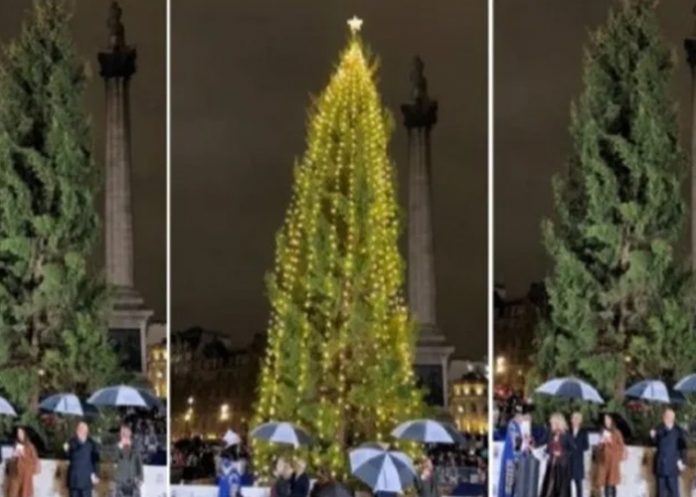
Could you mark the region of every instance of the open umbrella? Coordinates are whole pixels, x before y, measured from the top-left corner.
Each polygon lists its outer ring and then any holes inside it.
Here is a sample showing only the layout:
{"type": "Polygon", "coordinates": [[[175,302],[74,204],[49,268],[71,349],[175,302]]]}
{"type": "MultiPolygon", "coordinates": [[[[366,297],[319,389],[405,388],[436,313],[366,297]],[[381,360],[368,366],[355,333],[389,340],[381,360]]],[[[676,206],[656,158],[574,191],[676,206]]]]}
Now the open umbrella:
{"type": "Polygon", "coordinates": [[[80,400],[76,395],[68,393],[60,393],[49,396],[40,403],[39,407],[45,411],[63,415],[83,417],[85,415],[85,411],[80,400]]]}
{"type": "Polygon", "coordinates": [[[425,443],[460,444],[464,442],[462,437],[453,426],[449,424],[427,419],[419,419],[405,422],[396,427],[390,434],[400,440],[407,440],[425,443]]]}
{"type": "Polygon", "coordinates": [[[288,422],[268,422],[254,428],[250,434],[253,438],[279,444],[293,445],[295,447],[311,445],[312,440],[308,433],[301,428],[288,422]]]}
{"type": "Polygon", "coordinates": [[[222,439],[225,444],[226,447],[231,447],[229,446],[237,445],[241,443],[241,439],[238,434],[231,430],[227,430],[225,434],[222,439]]]}
{"type": "Polygon", "coordinates": [[[18,415],[12,405],[4,398],[0,396],[0,416],[4,416],[15,417],[18,415]]]}
{"type": "Polygon", "coordinates": [[[564,377],[550,380],[535,389],[535,393],[563,398],[580,400],[594,403],[603,404],[604,401],[596,389],[588,383],[579,379],[572,377],[564,377]]]}
{"type": "Polygon", "coordinates": [[[119,385],[104,388],[97,391],[89,398],[87,402],[96,406],[123,407],[137,407],[146,409],[161,408],[161,402],[151,393],[145,390],[125,385],[119,385]]]}
{"type": "Polygon", "coordinates": [[[662,380],[644,380],[629,387],[625,392],[626,396],[650,402],[654,402],[667,404],[671,403],[671,401],[668,389],[662,380]]]}
{"type": "Polygon", "coordinates": [[[691,374],[684,377],[674,386],[674,390],[687,394],[690,393],[696,393],[696,374],[691,374]]]}
{"type": "Polygon", "coordinates": [[[412,484],[416,475],[411,459],[402,452],[381,450],[372,448],[357,448],[350,452],[350,462],[352,474],[365,483],[375,492],[381,491],[402,493],[404,489],[412,484]]]}

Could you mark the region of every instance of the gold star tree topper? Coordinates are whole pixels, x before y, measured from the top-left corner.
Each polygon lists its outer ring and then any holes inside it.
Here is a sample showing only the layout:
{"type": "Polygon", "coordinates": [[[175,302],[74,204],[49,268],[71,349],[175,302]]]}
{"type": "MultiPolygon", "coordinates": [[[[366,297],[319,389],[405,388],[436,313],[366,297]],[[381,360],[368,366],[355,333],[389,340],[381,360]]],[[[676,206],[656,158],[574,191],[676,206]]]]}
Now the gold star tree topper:
{"type": "Polygon", "coordinates": [[[354,15],[352,18],[347,21],[347,23],[352,33],[356,33],[359,32],[362,26],[363,22],[363,20],[354,15]]]}

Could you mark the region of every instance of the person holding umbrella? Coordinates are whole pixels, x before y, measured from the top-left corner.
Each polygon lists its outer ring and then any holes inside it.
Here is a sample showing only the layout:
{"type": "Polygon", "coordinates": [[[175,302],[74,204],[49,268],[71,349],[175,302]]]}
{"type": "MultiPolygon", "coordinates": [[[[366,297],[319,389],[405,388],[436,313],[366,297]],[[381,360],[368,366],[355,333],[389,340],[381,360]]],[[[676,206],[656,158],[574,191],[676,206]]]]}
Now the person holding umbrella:
{"type": "Polygon", "coordinates": [[[17,427],[15,434],[15,443],[12,457],[8,463],[8,497],[34,497],[33,479],[34,475],[38,474],[40,470],[40,465],[36,449],[27,435],[26,430],[22,427],[17,427]]]}
{"type": "Polygon", "coordinates": [[[290,497],[291,493],[292,466],[282,457],[277,460],[274,473],[276,479],[272,488],[271,497],[290,497]]]}
{"type": "Polygon", "coordinates": [[[679,473],[685,468],[686,452],[687,446],[684,431],[675,422],[675,411],[668,407],[663,414],[663,422],[655,429],[651,430],[650,435],[656,445],[655,464],[654,469],[657,482],[657,497],[679,497],[679,473]]]}
{"type": "Polygon", "coordinates": [[[621,480],[621,476],[620,465],[625,456],[625,448],[623,436],[617,427],[613,416],[609,414],[604,414],[603,419],[603,426],[597,452],[598,467],[597,476],[597,480],[598,486],[604,488],[605,497],[617,497],[617,492],[616,488],[621,480]]]}
{"type": "Polygon", "coordinates": [[[563,415],[559,413],[554,413],[550,419],[550,434],[546,451],[549,458],[544,477],[542,486],[541,497],[570,497],[571,488],[570,457],[574,449],[573,437],[568,432],[568,427],[565,419],[563,415]]]}
{"type": "Polygon", "coordinates": [[[76,428],[75,435],[65,444],[65,448],[68,455],[69,462],[67,483],[70,497],[91,497],[93,486],[99,482],[98,474],[99,454],[96,443],[89,436],[89,426],[84,421],[80,421],[76,428]]]}
{"type": "Polygon", "coordinates": [[[294,462],[294,471],[291,478],[290,485],[290,497],[308,497],[310,490],[310,481],[308,476],[306,473],[306,467],[307,465],[305,460],[301,458],[296,458],[294,462]]]}
{"type": "Polygon", "coordinates": [[[571,434],[574,444],[572,452],[570,454],[570,469],[571,477],[576,489],[576,497],[583,497],[583,482],[585,474],[585,466],[584,464],[585,452],[589,450],[589,439],[587,431],[582,427],[583,421],[583,416],[578,410],[571,415],[571,434]]]}

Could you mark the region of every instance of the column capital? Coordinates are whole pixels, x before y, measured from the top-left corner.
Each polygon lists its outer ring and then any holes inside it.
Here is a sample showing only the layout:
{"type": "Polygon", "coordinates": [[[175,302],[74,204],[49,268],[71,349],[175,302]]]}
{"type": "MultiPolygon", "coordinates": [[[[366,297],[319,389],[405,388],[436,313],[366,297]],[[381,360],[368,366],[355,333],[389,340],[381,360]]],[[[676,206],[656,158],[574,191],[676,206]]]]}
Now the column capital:
{"type": "Polygon", "coordinates": [[[100,73],[102,77],[106,79],[113,78],[122,78],[127,79],[135,73],[136,69],[136,50],[126,44],[125,29],[122,20],[122,10],[118,2],[113,1],[110,6],[106,25],[108,29],[108,51],[100,52],[98,58],[101,69],[100,73]]]}

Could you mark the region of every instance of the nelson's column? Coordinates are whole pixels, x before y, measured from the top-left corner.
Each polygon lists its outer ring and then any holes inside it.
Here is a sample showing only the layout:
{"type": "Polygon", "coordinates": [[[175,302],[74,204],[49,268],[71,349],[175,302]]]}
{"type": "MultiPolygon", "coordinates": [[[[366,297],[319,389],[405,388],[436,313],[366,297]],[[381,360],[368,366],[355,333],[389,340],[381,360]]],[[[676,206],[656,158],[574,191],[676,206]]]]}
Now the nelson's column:
{"type": "Polygon", "coordinates": [[[409,170],[408,213],[408,296],[409,306],[419,327],[419,337],[416,348],[415,371],[420,381],[428,390],[427,402],[432,405],[447,407],[448,376],[449,358],[454,350],[438,327],[436,317],[436,293],[433,242],[431,173],[432,161],[430,133],[437,121],[438,104],[428,96],[427,81],[423,74],[424,65],[420,57],[415,57],[411,75],[412,91],[412,101],[401,106],[405,126],[408,133],[408,166],[409,170]]]}
{"type": "Polygon", "coordinates": [[[142,298],[135,288],[134,274],[131,187],[130,181],[131,165],[129,82],[136,70],[136,50],[126,44],[125,31],[122,21],[122,10],[115,0],[110,7],[107,24],[109,31],[108,50],[98,54],[101,74],[105,82],[106,101],[105,210],[105,232],[107,282],[112,292],[112,307],[109,323],[110,337],[123,361],[123,366],[132,371],[146,372],[146,340],[148,321],[154,312],[145,306],[142,298]]]}

